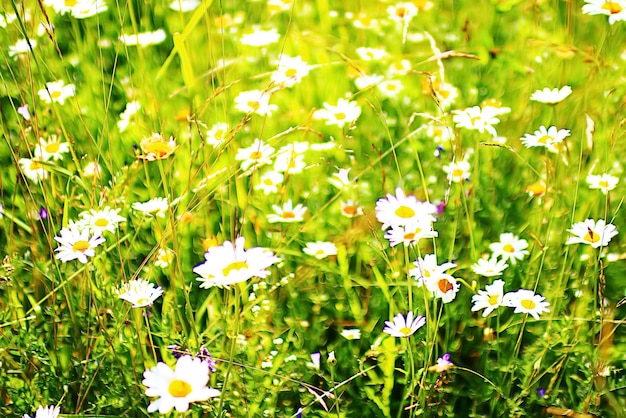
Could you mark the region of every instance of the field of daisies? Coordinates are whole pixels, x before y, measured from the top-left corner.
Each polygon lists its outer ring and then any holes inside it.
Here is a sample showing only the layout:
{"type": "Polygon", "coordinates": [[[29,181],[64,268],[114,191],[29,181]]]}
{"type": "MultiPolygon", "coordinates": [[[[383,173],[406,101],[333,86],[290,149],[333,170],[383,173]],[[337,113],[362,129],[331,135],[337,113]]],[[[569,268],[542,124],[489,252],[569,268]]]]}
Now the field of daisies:
{"type": "Polygon", "coordinates": [[[626,148],[626,0],[454,0],[172,0],[4,0],[0,18],[0,417],[168,417],[626,417],[626,221],[624,171],[626,148]]]}

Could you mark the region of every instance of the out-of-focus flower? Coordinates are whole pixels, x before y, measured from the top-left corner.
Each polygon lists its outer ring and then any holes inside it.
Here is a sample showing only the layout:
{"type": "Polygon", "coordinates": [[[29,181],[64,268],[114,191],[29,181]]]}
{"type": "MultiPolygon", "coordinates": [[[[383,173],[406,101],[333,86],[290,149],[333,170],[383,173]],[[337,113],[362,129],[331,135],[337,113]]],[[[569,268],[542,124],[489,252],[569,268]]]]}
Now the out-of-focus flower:
{"type": "Polygon", "coordinates": [[[152,45],[156,45],[162,43],[167,37],[166,32],[162,29],[158,29],[155,31],[151,31],[133,34],[122,34],[119,38],[121,42],[127,46],[137,46],[144,47],[152,45]]]}
{"type": "Polygon", "coordinates": [[[536,91],[531,95],[530,100],[548,104],[555,104],[561,102],[571,94],[572,90],[570,86],[567,85],[561,88],[553,88],[555,89],[546,88],[536,91]]]}

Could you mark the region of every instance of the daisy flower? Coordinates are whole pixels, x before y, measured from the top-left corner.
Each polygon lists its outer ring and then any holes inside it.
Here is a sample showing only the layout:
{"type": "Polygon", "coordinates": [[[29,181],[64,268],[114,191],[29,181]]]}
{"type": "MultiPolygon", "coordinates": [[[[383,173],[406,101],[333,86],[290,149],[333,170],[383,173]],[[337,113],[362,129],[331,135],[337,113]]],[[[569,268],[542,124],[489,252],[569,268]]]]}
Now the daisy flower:
{"type": "Polygon", "coordinates": [[[274,28],[267,30],[262,30],[256,26],[253,32],[248,34],[244,34],[240,39],[240,43],[244,45],[256,47],[266,46],[275,43],[280,39],[280,35],[276,29],[274,28]]]}
{"type": "Polygon", "coordinates": [[[500,241],[490,244],[490,248],[493,254],[493,257],[502,257],[502,260],[509,261],[513,264],[516,264],[518,260],[523,260],[524,256],[529,254],[527,249],[528,245],[527,241],[523,239],[519,239],[519,237],[511,233],[500,234],[500,241]]]}
{"type": "Polygon", "coordinates": [[[42,100],[47,103],[57,103],[63,105],[68,98],[75,96],[75,86],[72,84],[65,85],[63,80],[54,81],[46,83],[46,87],[38,91],[38,94],[41,99],[42,100]]]}
{"type": "Polygon", "coordinates": [[[94,234],[101,235],[106,231],[115,233],[120,222],[126,221],[126,218],[119,215],[120,209],[112,209],[108,206],[106,206],[102,209],[98,210],[92,209],[89,211],[84,211],[79,215],[81,219],[80,224],[84,227],[88,229],[94,234]]]}
{"type": "Polygon", "coordinates": [[[158,410],[160,414],[166,414],[174,408],[179,412],[186,412],[192,402],[202,401],[221,395],[219,390],[207,387],[209,376],[209,364],[199,359],[186,355],[178,358],[174,371],[164,363],[160,362],[153,368],[144,372],[143,384],[146,388],[146,396],[157,397],[147,408],[148,412],[154,412],[158,410]]]}
{"type": "Polygon", "coordinates": [[[38,143],[35,147],[34,152],[34,156],[38,159],[45,160],[43,161],[53,160],[57,161],[63,159],[64,155],[69,152],[69,145],[67,142],[63,142],[55,135],[50,135],[49,139],[40,138],[38,143]]]}
{"type": "Polygon", "coordinates": [[[363,210],[361,206],[358,205],[358,203],[352,200],[345,201],[340,201],[340,213],[344,216],[348,218],[352,218],[363,214],[363,210]]]}
{"type": "Polygon", "coordinates": [[[302,80],[302,78],[309,74],[311,67],[300,57],[290,57],[283,54],[277,62],[278,69],[272,73],[271,80],[276,84],[291,87],[302,80]]]}
{"type": "Polygon", "coordinates": [[[526,134],[521,138],[521,142],[528,148],[535,147],[546,147],[551,152],[556,153],[562,149],[562,143],[566,138],[570,136],[570,131],[566,129],[559,129],[554,126],[547,128],[542,126],[532,134],[526,134]]]}
{"type": "Polygon", "coordinates": [[[271,13],[275,13],[283,11],[287,11],[291,10],[295,2],[295,0],[268,0],[267,5],[268,9],[271,13]]]}
{"type": "MultiPolygon", "coordinates": [[[[33,418],[56,418],[59,416],[60,412],[60,407],[48,406],[50,407],[38,406],[40,407],[36,410],[35,417],[33,418]]],[[[24,414],[22,418],[31,418],[28,414],[24,414]]]]}
{"type": "Polygon", "coordinates": [[[303,252],[314,257],[318,259],[322,259],[332,255],[337,255],[337,249],[336,245],[331,242],[315,241],[317,242],[308,242],[303,250],[303,252]]]}
{"type": "Polygon", "coordinates": [[[83,264],[87,263],[89,257],[93,257],[95,253],[94,249],[105,241],[105,239],[93,233],[87,229],[80,230],[77,224],[72,223],[67,227],[60,230],[60,236],[53,237],[61,245],[54,250],[58,252],[54,257],[65,263],[66,262],[77,259],[83,264]]]}
{"type": "Polygon", "coordinates": [[[270,164],[272,161],[270,157],[274,153],[274,148],[268,145],[261,140],[257,138],[252,145],[246,148],[242,148],[238,150],[235,159],[238,161],[242,161],[241,166],[242,170],[246,171],[251,167],[257,168],[263,165],[270,164]]]}
{"type": "Polygon", "coordinates": [[[345,329],[340,332],[340,335],[348,340],[357,340],[361,338],[361,333],[359,329],[345,329]]]}
{"type": "Polygon", "coordinates": [[[605,195],[609,191],[614,189],[618,185],[619,179],[609,174],[605,174],[597,175],[590,174],[586,177],[586,181],[589,185],[589,189],[600,189],[605,195]]]}
{"type": "Polygon", "coordinates": [[[487,277],[491,277],[500,276],[502,273],[508,266],[504,258],[499,260],[496,256],[492,256],[492,257],[488,259],[484,258],[479,259],[471,268],[473,272],[482,276],[487,277]]]}
{"type": "Polygon", "coordinates": [[[361,108],[356,103],[340,97],[336,106],[331,105],[327,103],[324,103],[324,109],[320,109],[314,112],[313,117],[315,119],[321,119],[326,120],[326,125],[335,125],[341,128],[346,124],[350,124],[356,121],[359,117],[361,113],[361,108]]]}
{"type": "Polygon", "coordinates": [[[437,210],[436,206],[430,203],[418,201],[414,196],[407,196],[399,186],[396,190],[396,195],[388,194],[386,198],[379,199],[376,204],[375,208],[377,220],[383,224],[382,229],[385,230],[393,226],[402,226],[414,222],[425,221],[434,222],[435,219],[433,215],[437,210]]]}
{"type": "Polygon", "coordinates": [[[349,172],[352,168],[346,169],[341,168],[338,172],[332,174],[331,178],[328,178],[328,182],[335,187],[340,190],[347,190],[354,184],[349,178],[349,172]]]}
{"type": "Polygon", "coordinates": [[[388,77],[393,78],[393,77],[406,75],[412,68],[411,62],[406,59],[401,59],[391,63],[386,73],[388,77]]]}
{"type": "Polygon", "coordinates": [[[167,198],[158,197],[145,202],[136,202],[132,204],[132,208],[136,211],[141,212],[144,216],[151,217],[156,217],[163,218],[165,217],[169,207],[169,203],[167,198]]]}
{"type": "Polygon", "coordinates": [[[567,230],[575,236],[570,237],[566,242],[566,245],[579,243],[588,244],[595,248],[607,246],[612,238],[618,234],[617,228],[612,224],[606,224],[604,218],[597,221],[591,219],[586,219],[585,221],[574,224],[571,229],[567,230]]]}
{"type": "Polygon", "coordinates": [[[284,176],[282,173],[275,171],[268,171],[263,174],[260,178],[260,182],[253,188],[256,190],[260,190],[267,195],[278,192],[278,186],[282,184],[284,180],[284,176]]]}
{"type": "Polygon", "coordinates": [[[120,132],[124,132],[130,125],[134,125],[134,117],[142,107],[138,101],[132,101],[127,103],[124,111],[120,115],[120,119],[117,123],[118,128],[120,132]]]}
{"type": "Polygon", "coordinates": [[[622,0],[585,0],[586,4],[582,6],[582,11],[584,14],[595,15],[605,15],[609,16],[608,20],[611,25],[618,21],[622,21],[626,20],[626,1],[622,0]]]}
{"type": "Polygon", "coordinates": [[[119,298],[131,303],[133,308],[139,308],[152,305],[157,298],[162,295],[163,291],[161,287],[154,287],[154,285],[146,280],[139,278],[140,279],[132,280],[123,284],[117,291],[119,298]]]}
{"type": "Polygon", "coordinates": [[[72,17],[78,19],[82,19],[94,16],[107,10],[108,10],[108,6],[106,4],[103,0],[78,0],[72,8],[71,13],[72,17]]]}
{"type": "Polygon", "coordinates": [[[487,132],[496,137],[497,132],[493,126],[500,122],[497,117],[498,113],[489,107],[482,108],[478,106],[474,106],[463,110],[455,110],[451,112],[454,114],[453,121],[457,127],[465,128],[471,130],[477,130],[481,133],[487,132]]]}
{"type": "Polygon", "coordinates": [[[382,95],[386,97],[391,98],[397,97],[398,94],[404,87],[401,81],[397,80],[385,80],[377,85],[377,87],[380,91],[382,95]]]}
{"type": "Polygon", "coordinates": [[[447,270],[451,268],[456,267],[455,263],[448,262],[438,265],[436,255],[432,254],[429,254],[419,258],[414,262],[415,268],[409,270],[409,276],[414,278],[418,282],[418,286],[421,286],[426,283],[433,281],[434,282],[440,275],[445,275],[447,270]]]}
{"type": "Polygon", "coordinates": [[[463,160],[458,162],[452,162],[448,165],[443,167],[443,171],[447,174],[448,181],[459,183],[469,179],[471,167],[468,161],[463,160]]]}
{"type": "Polygon", "coordinates": [[[277,110],[278,106],[273,104],[269,104],[271,94],[265,91],[259,90],[242,91],[235,99],[235,109],[244,113],[255,113],[261,116],[271,116],[273,111],[277,110]]]}
{"type": "Polygon", "coordinates": [[[445,109],[450,107],[456,100],[459,94],[458,89],[451,84],[437,80],[433,77],[425,79],[422,83],[422,93],[427,96],[434,96],[440,107],[445,109]]]}
{"type": "Polygon", "coordinates": [[[399,2],[394,5],[389,6],[387,9],[387,13],[390,19],[397,22],[407,23],[411,21],[413,17],[417,15],[418,10],[413,2],[399,2]]]}
{"type": "Polygon", "coordinates": [[[297,204],[294,208],[291,200],[286,201],[282,207],[276,205],[272,205],[272,208],[275,212],[275,214],[268,214],[267,217],[269,223],[287,223],[300,222],[304,220],[304,215],[308,209],[301,204],[297,204]]]}
{"type": "Polygon", "coordinates": [[[19,56],[28,54],[30,51],[36,47],[37,43],[35,40],[20,39],[13,45],[9,46],[8,51],[9,56],[17,59],[19,56]]]}
{"type": "Polygon", "coordinates": [[[86,164],[83,169],[83,176],[90,178],[93,177],[99,178],[101,176],[102,172],[102,167],[96,162],[93,161],[86,164]]]}
{"type": "Polygon", "coordinates": [[[23,106],[18,107],[17,112],[19,114],[27,121],[31,119],[31,117],[30,113],[28,109],[28,104],[24,104],[23,106]]]}
{"type": "Polygon", "coordinates": [[[426,318],[422,316],[413,317],[413,312],[409,311],[405,317],[399,313],[393,318],[393,321],[385,321],[386,326],[383,330],[383,332],[395,337],[401,338],[408,337],[413,334],[426,323],[426,318]]]}
{"type": "Polygon", "coordinates": [[[183,12],[187,12],[195,10],[202,2],[199,0],[174,0],[169,4],[169,8],[175,11],[183,12]]]}
{"type": "Polygon", "coordinates": [[[39,158],[32,159],[22,158],[18,160],[18,165],[19,165],[24,176],[28,178],[37,184],[41,180],[48,178],[48,172],[43,164],[42,165],[43,160],[39,158]]]}
{"type": "Polygon", "coordinates": [[[515,309],[514,313],[527,313],[537,320],[539,320],[539,314],[551,311],[547,308],[549,304],[543,296],[534,293],[532,290],[521,289],[516,292],[510,292],[504,295],[502,304],[515,309]]]}
{"type": "Polygon", "coordinates": [[[167,268],[175,258],[175,252],[168,248],[159,248],[157,252],[156,257],[155,266],[162,268],[167,268]]]}
{"type": "Polygon", "coordinates": [[[504,289],[504,281],[499,279],[486,286],[486,290],[479,290],[478,294],[473,295],[472,298],[473,305],[470,311],[475,312],[484,309],[482,316],[485,317],[499,307],[503,305],[504,289]]]}
{"type": "Polygon", "coordinates": [[[392,226],[385,234],[384,238],[388,239],[392,247],[402,243],[404,246],[415,245],[422,239],[434,238],[438,236],[438,232],[433,230],[432,223],[428,220],[418,221],[410,222],[403,226],[392,226]]]}
{"type": "Polygon", "coordinates": [[[370,75],[362,75],[354,79],[354,83],[359,90],[364,90],[375,85],[376,85],[384,80],[383,76],[375,74],[370,75]]]}
{"type": "Polygon", "coordinates": [[[480,106],[483,110],[496,115],[497,116],[507,114],[511,112],[511,107],[504,107],[500,101],[496,99],[492,98],[488,98],[483,101],[480,106]]]}
{"type": "Polygon", "coordinates": [[[356,51],[360,58],[366,61],[375,61],[380,60],[388,56],[388,53],[383,49],[374,48],[368,47],[360,47],[356,49],[356,51]]]}
{"type": "Polygon", "coordinates": [[[207,131],[206,136],[206,142],[213,147],[217,147],[222,144],[225,140],[227,136],[229,128],[228,124],[221,122],[215,124],[207,131]]]}
{"type": "Polygon", "coordinates": [[[120,41],[127,46],[136,46],[143,47],[160,44],[160,43],[164,42],[167,37],[166,32],[162,29],[158,29],[155,31],[151,31],[133,34],[123,34],[118,37],[120,41]]]}
{"type": "Polygon", "coordinates": [[[572,90],[570,86],[567,85],[561,88],[553,88],[555,89],[546,88],[536,91],[531,95],[530,100],[548,104],[555,104],[561,102],[571,94],[572,90]]]}
{"type": "Polygon", "coordinates": [[[427,290],[431,292],[435,298],[441,298],[444,303],[448,303],[454,300],[460,288],[460,285],[453,276],[446,274],[440,274],[430,278],[430,279],[425,282],[427,290]]]}
{"type": "Polygon", "coordinates": [[[275,159],[274,165],[273,167],[275,171],[280,172],[292,174],[297,174],[302,172],[307,166],[306,162],[304,160],[304,154],[299,154],[290,150],[285,152],[284,147],[277,152],[275,159]]]}
{"type": "Polygon", "coordinates": [[[176,142],[173,136],[167,140],[159,133],[154,133],[149,137],[143,138],[140,143],[143,154],[140,158],[150,161],[165,159],[172,155],[176,148],[176,142]]]}
{"type": "Polygon", "coordinates": [[[352,15],[351,17],[354,27],[360,29],[379,30],[379,24],[378,20],[373,18],[365,12],[361,12],[356,15],[352,15]]]}
{"type": "Polygon", "coordinates": [[[206,288],[213,286],[225,287],[232,284],[246,281],[253,277],[265,278],[271,273],[266,269],[280,260],[269,250],[257,246],[246,251],[244,248],[245,240],[243,237],[238,237],[234,244],[229,241],[224,242],[221,246],[216,246],[209,248],[205,255],[205,262],[195,267],[192,271],[200,276],[197,280],[202,282],[199,287],[206,288]]]}

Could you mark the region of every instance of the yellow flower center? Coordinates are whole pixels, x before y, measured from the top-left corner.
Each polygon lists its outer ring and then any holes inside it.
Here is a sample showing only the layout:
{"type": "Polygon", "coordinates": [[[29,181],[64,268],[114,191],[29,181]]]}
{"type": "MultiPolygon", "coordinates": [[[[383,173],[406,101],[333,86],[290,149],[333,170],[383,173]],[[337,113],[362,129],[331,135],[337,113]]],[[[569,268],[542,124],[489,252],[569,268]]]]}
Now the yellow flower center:
{"type": "Polygon", "coordinates": [[[588,229],[588,231],[586,235],[585,235],[583,239],[591,243],[595,243],[600,241],[600,235],[596,233],[595,233],[590,229],[588,229]]]}
{"type": "Polygon", "coordinates": [[[60,143],[56,142],[52,142],[45,147],[45,151],[52,154],[58,152],[58,151],[60,147],[60,143]]]}
{"type": "Polygon", "coordinates": [[[143,149],[146,154],[153,154],[157,158],[163,158],[167,156],[172,153],[172,148],[169,142],[163,141],[157,141],[144,145],[143,149]]]}
{"type": "Polygon", "coordinates": [[[399,332],[400,333],[406,336],[412,335],[413,331],[411,328],[408,327],[404,327],[400,329],[399,332]]]}
{"type": "Polygon", "coordinates": [[[149,304],[149,299],[144,297],[145,298],[141,298],[137,299],[135,305],[141,306],[145,306],[149,304]]]}
{"type": "Polygon", "coordinates": [[[343,207],[343,212],[349,215],[354,215],[357,213],[357,209],[356,206],[350,205],[343,207]]]}
{"type": "Polygon", "coordinates": [[[109,221],[105,218],[98,218],[94,223],[95,226],[100,227],[105,227],[109,225],[109,221]]]}
{"type": "Polygon", "coordinates": [[[67,7],[74,7],[78,2],[78,0],[64,0],[64,6],[67,7]]]}
{"type": "Polygon", "coordinates": [[[322,255],[326,254],[324,252],[324,250],[320,249],[318,250],[317,250],[315,254],[318,255],[322,255]]]}
{"type": "Polygon", "coordinates": [[[258,160],[262,158],[263,154],[263,153],[259,151],[255,151],[250,154],[250,158],[254,160],[258,160]]]}
{"type": "Polygon", "coordinates": [[[225,134],[225,131],[221,129],[220,129],[215,132],[215,138],[219,139],[223,139],[225,134]]]}
{"type": "Polygon", "coordinates": [[[342,120],[346,119],[346,114],[341,112],[337,112],[339,113],[335,113],[335,115],[334,115],[337,120],[342,120]]]}
{"type": "Polygon", "coordinates": [[[297,69],[291,68],[285,72],[285,75],[288,77],[295,77],[293,76],[297,75],[297,69]]]}
{"type": "Polygon", "coordinates": [[[257,111],[260,107],[260,103],[257,101],[250,101],[246,104],[255,111],[257,111]]]}
{"type": "Polygon", "coordinates": [[[267,178],[263,180],[263,183],[266,185],[270,186],[274,184],[272,180],[269,178],[267,178]]]}
{"type": "Polygon", "coordinates": [[[395,215],[401,218],[407,219],[415,216],[415,211],[411,208],[403,205],[403,206],[398,207],[395,212],[395,215]]]}
{"type": "Polygon", "coordinates": [[[192,388],[190,384],[182,380],[177,379],[170,382],[168,389],[169,394],[176,398],[182,398],[188,396],[192,392],[192,388]]]}
{"type": "Polygon", "coordinates": [[[389,91],[394,91],[398,88],[397,87],[395,84],[389,83],[387,84],[386,85],[386,89],[389,91]]]}
{"type": "Polygon", "coordinates": [[[445,99],[449,97],[450,95],[450,91],[446,90],[438,90],[436,94],[445,99]]]}
{"type": "Polygon", "coordinates": [[[61,91],[52,91],[50,94],[51,98],[53,99],[57,99],[62,95],[61,91]]]}
{"type": "Polygon", "coordinates": [[[40,165],[38,161],[32,160],[29,168],[31,169],[29,170],[34,170],[41,169],[43,168],[41,164],[40,165]]]}
{"type": "Polygon", "coordinates": [[[540,182],[539,182],[532,184],[527,187],[526,191],[533,196],[541,196],[546,192],[546,188],[545,185],[540,182]]]}
{"type": "Polygon", "coordinates": [[[441,292],[446,293],[454,288],[451,282],[447,279],[443,278],[438,281],[438,288],[439,288],[441,292]]]}
{"type": "Polygon", "coordinates": [[[610,12],[610,14],[615,14],[620,13],[623,9],[618,2],[606,1],[601,7],[601,8],[610,12]]]}
{"type": "Polygon", "coordinates": [[[397,7],[395,11],[396,16],[401,17],[399,18],[404,18],[405,14],[406,16],[407,11],[405,7],[399,6],[401,7],[397,7]]]}
{"type": "Polygon", "coordinates": [[[529,299],[525,299],[521,301],[520,300],[520,305],[526,309],[528,310],[532,310],[535,309],[536,305],[536,304],[533,300],[529,299]]]}
{"type": "Polygon", "coordinates": [[[538,143],[545,145],[553,141],[554,139],[552,136],[548,135],[544,135],[538,139],[538,143]]]}
{"type": "Polygon", "coordinates": [[[456,168],[458,169],[454,169],[452,175],[453,173],[453,177],[457,178],[462,177],[462,176],[464,172],[463,170],[456,168]]]}
{"type": "Polygon", "coordinates": [[[497,295],[491,295],[488,300],[489,305],[496,305],[498,304],[499,296],[497,295]]]}
{"type": "Polygon", "coordinates": [[[416,234],[414,233],[407,233],[405,234],[404,235],[404,240],[411,241],[414,239],[416,234]]]}
{"type": "Polygon", "coordinates": [[[609,186],[608,182],[606,181],[601,181],[598,183],[601,188],[608,188],[609,186]]]}
{"type": "Polygon", "coordinates": [[[515,252],[515,247],[514,249],[513,245],[507,243],[503,246],[503,250],[508,253],[512,253],[515,252]]]}
{"type": "Polygon", "coordinates": [[[224,268],[222,272],[224,276],[228,276],[229,275],[231,271],[238,270],[247,269],[249,268],[248,264],[244,261],[235,261],[224,268]]]}
{"type": "Polygon", "coordinates": [[[283,212],[282,217],[285,219],[294,219],[296,217],[294,213],[290,211],[285,211],[287,212],[283,212]]]}
{"type": "Polygon", "coordinates": [[[81,252],[83,253],[90,248],[90,245],[88,241],[82,240],[80,240],[73,244],[72,249],[73,251],[77,252],[81,252]]]}

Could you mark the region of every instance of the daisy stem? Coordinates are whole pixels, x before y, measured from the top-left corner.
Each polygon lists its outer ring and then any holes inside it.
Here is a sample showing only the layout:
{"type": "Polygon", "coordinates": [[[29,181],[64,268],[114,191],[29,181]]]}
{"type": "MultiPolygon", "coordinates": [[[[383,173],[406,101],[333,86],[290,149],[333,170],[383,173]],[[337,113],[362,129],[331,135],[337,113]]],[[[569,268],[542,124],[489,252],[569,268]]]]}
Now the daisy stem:
{"type": "MultiPolygon", "coordinates": [[[[228,382],[232,369],[235,352],[235,348],[237,337],[239,333],[239,319],[241,314],[242,314],[240,306],[240,289],[238,285],[235,285],[234,308],[234,313],[233,317],[234,319],[233,332],[230,343],[228,358],[228,366],[224,378],[218,411],[223,411],[224,402],[228,389],[228,382]]],[[[245,287],[245,284],[241,285],[245,287]]]]}
{"type": "Polygon", "coordinates": [[[409,310],[411,311],[413,310],[412,285],[412,279],[408,271],[409,269],[409,263],[410,263],[408,250],[409,252],[408,246],[404,246],[405,265],[406,269],[407,287],[407,291],[409,310]]]}

